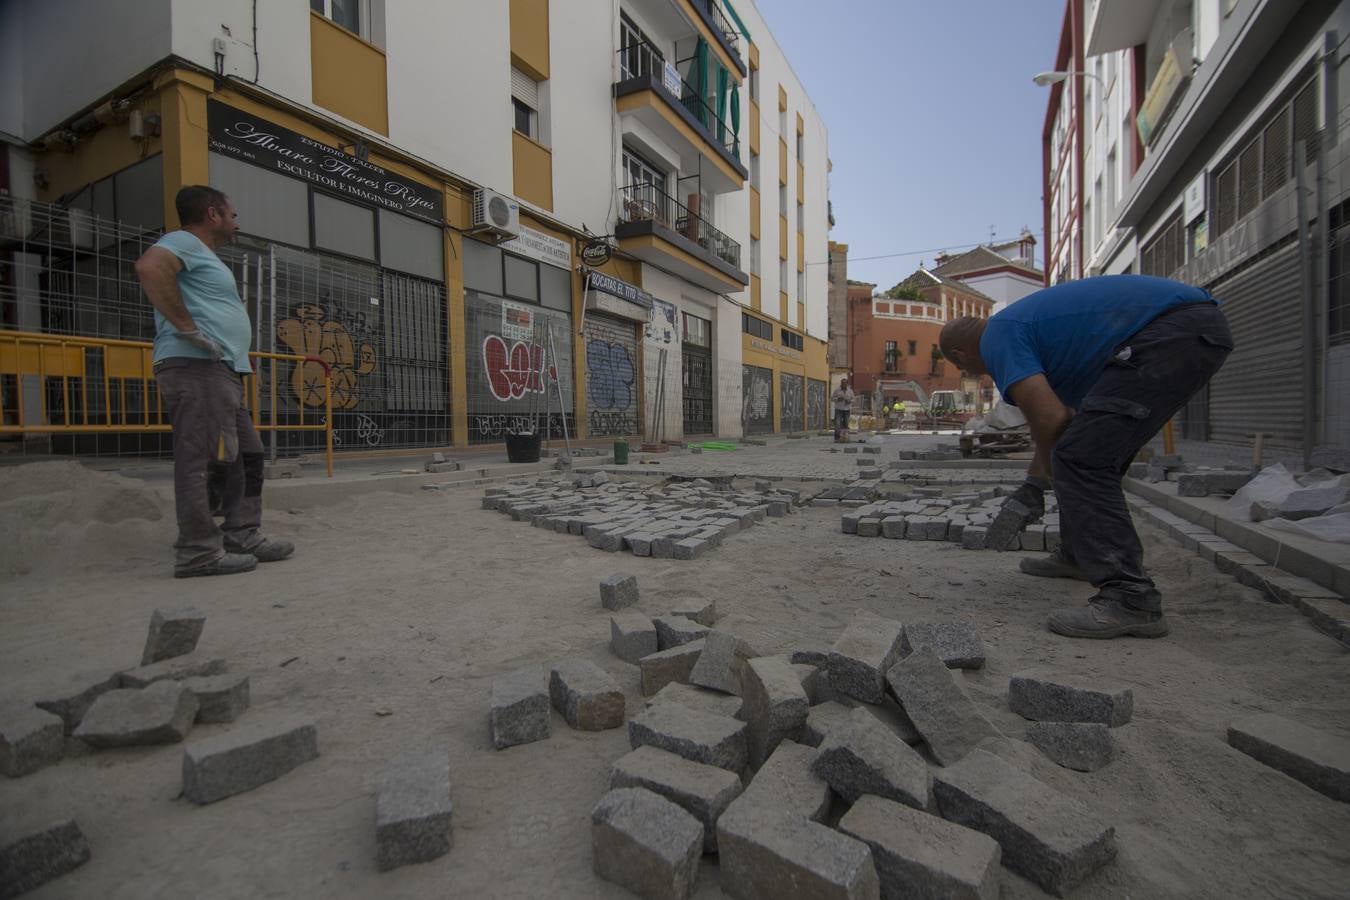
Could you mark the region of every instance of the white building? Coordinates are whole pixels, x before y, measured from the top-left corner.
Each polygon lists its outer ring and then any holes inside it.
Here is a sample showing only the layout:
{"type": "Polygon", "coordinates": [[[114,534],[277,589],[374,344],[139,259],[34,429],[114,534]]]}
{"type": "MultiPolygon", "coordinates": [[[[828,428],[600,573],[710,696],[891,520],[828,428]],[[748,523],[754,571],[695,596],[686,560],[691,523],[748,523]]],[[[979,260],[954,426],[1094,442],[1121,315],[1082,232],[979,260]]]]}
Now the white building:
{"type": "MultiPolygon", "coordinates": [[[[825,127],[751,0],[514,0],[490,3],[317,0],[305,4],[193,0],[54,0],[0,5],[0,118],[8,193],[151,232],[176,225],[172,197],[183,184],[212,183],[234,198],[245,238],[226,260],[271,291],[250,301],[262,344],[286,351],[287,322],[314,323],[339,346],[340,375],[351,382],[335,421],[341,440],[385,447],[490,444],[526,427],[549,393],[533,367],[551,357],[571,435],[676,440],[691,434],[741,435],[752,395],[754,429],[763,431],[761,370],[769,369],[770,430],[798,429],[818,419],[806,406],[826,380],[827,141],[825,127]]],[[[70,330],[108,337],[145,337],[148,307],[121,290],[127,309],[114,335],[100,319],[75,317],[70,330]]],[[[5,328],[34,320],[31,296],[3,320],[5,328]]],[[[552,431],[562,434],[554,390],[552,431]]]]}

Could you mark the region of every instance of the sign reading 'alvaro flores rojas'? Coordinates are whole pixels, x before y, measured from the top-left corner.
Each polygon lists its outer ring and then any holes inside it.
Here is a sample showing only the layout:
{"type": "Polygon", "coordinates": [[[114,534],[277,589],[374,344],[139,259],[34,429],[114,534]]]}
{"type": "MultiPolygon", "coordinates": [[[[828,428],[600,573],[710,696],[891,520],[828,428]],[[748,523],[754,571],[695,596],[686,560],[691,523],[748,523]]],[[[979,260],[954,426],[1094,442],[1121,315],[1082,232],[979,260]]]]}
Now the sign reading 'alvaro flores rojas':
{"type": "Polygon", "coordinates": [[[268,169],[306,180],[316,185],[370,204],[439,224],[444,222],[442,191],[396,176],[384,169],[305,136],[216,101],[208,101],[208,129],[210,150],[268,169]]]}

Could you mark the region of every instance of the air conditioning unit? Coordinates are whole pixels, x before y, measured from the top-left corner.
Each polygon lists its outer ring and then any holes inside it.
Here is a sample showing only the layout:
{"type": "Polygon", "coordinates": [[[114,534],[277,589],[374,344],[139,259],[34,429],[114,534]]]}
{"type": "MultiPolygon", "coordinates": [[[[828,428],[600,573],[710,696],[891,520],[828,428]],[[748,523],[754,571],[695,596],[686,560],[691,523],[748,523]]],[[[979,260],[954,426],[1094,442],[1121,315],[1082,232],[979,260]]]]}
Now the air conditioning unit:
{"type": "Polygon", "coordinates": [[[494,235],[500,240],[507,240],[520,236],[519,204],[512,198],[487,189],[478,189],[474,196],[472,230],[476,232],[488,232],[494,235]]]}

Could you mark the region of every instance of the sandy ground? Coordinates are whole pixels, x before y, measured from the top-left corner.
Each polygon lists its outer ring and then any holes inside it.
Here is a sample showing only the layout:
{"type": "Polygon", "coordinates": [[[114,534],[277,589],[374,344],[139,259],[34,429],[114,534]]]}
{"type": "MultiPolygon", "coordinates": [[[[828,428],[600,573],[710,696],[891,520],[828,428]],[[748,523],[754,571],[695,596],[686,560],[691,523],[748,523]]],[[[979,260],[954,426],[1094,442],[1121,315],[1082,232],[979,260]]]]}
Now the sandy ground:
{"type": "MultiPolygon", "coordinates": [[[[1228,748],[1223,730],[1234,717],[1270,710],[1350,738],[1350,655],[1289,609],[1274,606],[1146,528],[1149,563],[1167,597],[1173,634],[1159,641],[1080,642],[1056,638],[1043,628],[1048,610],[1087,597],[1087,585],[1018,575],[1015,554],[967,552],[952,545],[861,539],[839,533],[837,509],[815,509],[753,527],[693,564],[612,555],[479,509],[481,488],[401,495],[378,493],[326,506],[268,513],[268,530],[298,543],[297,557],[236,577],[182,581],[170,579],[171,512],[168,496],[65,462],[0,471],[0,681],[5,698],[31,698],[79,672],[106,673],[137,664],[152,609],[189,600],[210,615],[201,648],[251,676],[254,707],[242,721],[274,713],[310,716],[318,721],[322,757],[264,788],[201,808],[180,798],[181,747],[141,748],[77,756],[25,778],[0,782],[0,828],[75,816],[91,842],[92,862],[31,895],[35,898],[322,897],[627,897],[591,873],[589,810],[605,789],[607,767],[628,750],[626,731],[573,733],[555,713],[551,740],[494,753],[488,740],[487,713],[492,677],[521,664],[578,655],[595,660],[625,686],[631,712],[641,705],[637,670],[607,652],[608,619],[598,602],[597,581],[619,570],[639,575],[644,612],[660,615],[680,596],[714,597],[728,624],[770,654],[801,642],[828,643],[860,608],[907,621],[959,616],[978,623],[987,645],[988,665],[961,677],[984,711],[1013,738],[1026,724],[1005,708],[1008,675],[1031,666],[1122,681],[1135,689],[1135,721],[1117,731],[1123,755],[1095,775],[1061,770],[1026,745],[1012,755],[1035,776],[1086,804],[1118,828],[1119,858],[1071,895],[1075,897],[1344,897],[1350,880],[1350,806],[1334,802],[1228,748]],[[454,850],[437,862],[379,875],[374,868],[374,779],[391,757],[427,745],[448,748],[455,806],[454,850]]],[[[1032,884],[1004,870],[1004,898],[1044,897],[1032,884]]],[[[705,857],[696,896],[720,897],[715,863],[705,857]]],[[[198,726],[189,741],[232,726],[198,726]]]]}

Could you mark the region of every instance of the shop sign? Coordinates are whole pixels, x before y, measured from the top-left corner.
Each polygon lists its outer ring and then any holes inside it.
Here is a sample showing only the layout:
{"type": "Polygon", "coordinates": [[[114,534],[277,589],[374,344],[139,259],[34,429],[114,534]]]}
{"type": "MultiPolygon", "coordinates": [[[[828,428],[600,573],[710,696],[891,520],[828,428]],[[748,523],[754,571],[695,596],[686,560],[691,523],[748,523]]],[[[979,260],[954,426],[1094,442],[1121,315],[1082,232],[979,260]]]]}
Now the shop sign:
{"type": "Polygon", "coordinates": [[[663,64],[662,79],[662,84],[666,91],[674,97],[678,98],[682,96],[682,90],[683,84],[682,79],[676,66],[668,61],[663,64]]]}
{"type": "Polygon", "coordinates": [[[444,222],[443,191],[405,178],[318,141],[213,100],[208,100],[208,144],[211,151],[312,183],[368,205],[378,206],[440,225],[444,222]]]}
{"type": "Polygon", "coordinates": [[[801,353],[792,349],[759,339],[751,338],[748,345],[753,349],[777,355],[793,361],[800,361],[802,357],[801,353]]]}
{"type": "Polygon", "coordinates": [[[1158,133],[1158,129],[1187,77],[1180,64],[1176,46],[1169,47],[1147,92],[1136,119],[1137,130],[1141,141],[1147,146],[1158,133]]]}
{"type": "Polygon", "coordinates": [[[569,242],[521,224],[520,235],[499,245],[502,249],[543,263],[570,270],[572,265],[571,246],[569,242]]]}
{"type": "Polygon", "coordinates": [[[584,263],[589,266],[602,266],[611,259],[611,247],[607,241],[601,239],[589,242],[583,247],[581,255],[584,263]]]}
{"type": "Polygon", "coordinates": [[[502,321],[501,332],[502,336],[514,341],[523,341],[532,340],[534,336],[534,307],[527,306],[506,301],[502,301],[502,321]]]}
{"type": "Polygon", "coordinates": [[[1184,194],[1184,224],[1189,225],[1206,213],[1206,191],[1207,173],[1202,171],[1187,187],[1184,194]]]}
{"type": "Polygon", "coordinates": [[[596,271],[588,271],[587,275],[589,288],[606,293],[646,309],[650,310],[655,302],[655,297],[636,286],[609,275],[596,271]]]}

